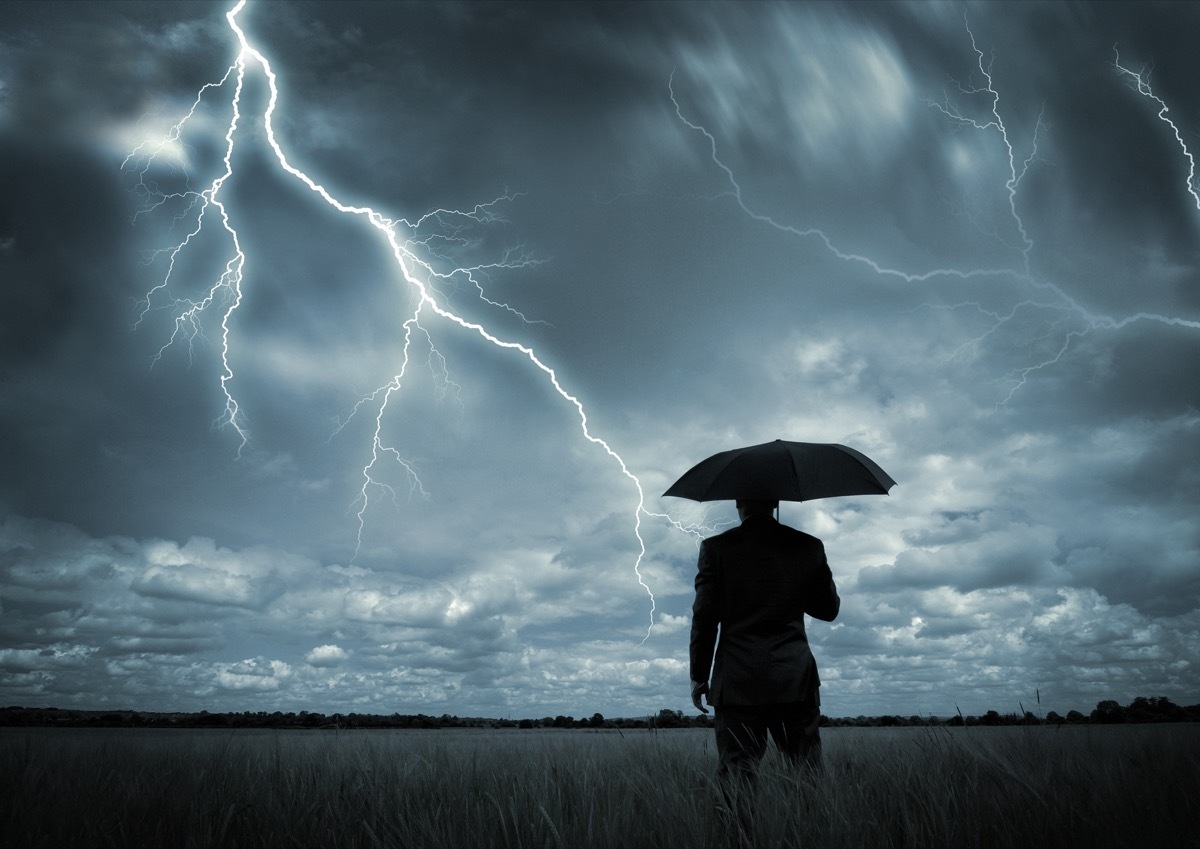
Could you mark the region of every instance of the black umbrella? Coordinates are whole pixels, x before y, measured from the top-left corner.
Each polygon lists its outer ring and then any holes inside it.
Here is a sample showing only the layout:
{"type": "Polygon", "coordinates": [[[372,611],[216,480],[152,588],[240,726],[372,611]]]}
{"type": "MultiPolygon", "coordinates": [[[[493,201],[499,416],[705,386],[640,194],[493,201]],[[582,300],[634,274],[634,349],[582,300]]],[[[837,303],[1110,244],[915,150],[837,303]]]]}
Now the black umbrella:
{"type": "Polygon", "coordinates": [[[807,443],[776,440],[775,441],[718,453],[697,464],[676,481],[664,494],[703,502],[717,500],[771,500],[804,501],[829,497],[866,494],[886,494],[896,482],[873,461],[857,450],[838,444],[807,443]]]}

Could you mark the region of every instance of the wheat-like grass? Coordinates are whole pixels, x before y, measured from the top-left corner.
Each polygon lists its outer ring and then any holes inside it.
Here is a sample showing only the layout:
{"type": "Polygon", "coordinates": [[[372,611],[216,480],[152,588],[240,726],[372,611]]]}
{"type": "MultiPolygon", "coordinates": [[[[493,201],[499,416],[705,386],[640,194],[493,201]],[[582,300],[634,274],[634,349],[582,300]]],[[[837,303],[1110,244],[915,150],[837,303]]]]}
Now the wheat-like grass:
{"type": "Polygon", "coordinates": [[[692,730],[636,732],[478,730],[325,732],[5,729],[0,735],[0,844],[7,848],[72,846],[275,847],[502,847],[514,849],[577,847],[723,849],[727,847],[1022,847],[1189,846],[1200,829],[1193,797],[1200,780],[1200,726],[916,729],[829,729],[824,732],[826,769],[819,775],[793,770],[769,755],[756,784],[729,807],[715,782],[711,732],[692,730]]]}

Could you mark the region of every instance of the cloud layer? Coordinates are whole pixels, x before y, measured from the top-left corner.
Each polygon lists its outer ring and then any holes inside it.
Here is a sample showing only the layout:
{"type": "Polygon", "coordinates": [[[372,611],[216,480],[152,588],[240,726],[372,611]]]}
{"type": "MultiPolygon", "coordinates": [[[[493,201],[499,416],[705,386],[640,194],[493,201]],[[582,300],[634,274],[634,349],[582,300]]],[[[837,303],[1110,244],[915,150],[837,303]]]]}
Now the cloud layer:
{"type": "Polygon", "coordinates": [[[251,4],[237,18],[279,76],[274,129],[287,156],[346,204],[372,206],[402,231],[441,307],[538,357],[502,347],[425,307],[415,325],[416,292],[364,216],[343,216],[279,167],[265,137],[266,79],[248,65],[230,175],[220,192],[245,257],[242,299],[223,327],[222,303],[178,325],[183,299],[198,300],[228,267],[233,242],[212,208],[198,234],[193,194],[223,173],[238,44],[220,5],[8,4],[0,14],[0,445],[0,701],[13,704],[157,709],[370,711],[513,715],[636,715],[688,705],[685,660],[697,537],[733,522],[731,508],[658,498],[678,475],[711,452],[777,438],[847,443],[873,456],[900,484],[889,496],[784,505],[782,519],[823,537],[845,602],[837,623],[811,627],[827,714],[1009,711],[1040,693],[1045,710],[1088,709],[1101,699],[1154,695],[1199,702],[1200,552],[1198,209],[1187,150],[1200,110],[1194,53],[1182,40],[1198,13],[1180,4],[475,4],[251,4]],[[225,338],[229,377],[249,442],[222,420],[225,338]],[[1132,71],[1168,106],[1178,137],[1132,71]]]}

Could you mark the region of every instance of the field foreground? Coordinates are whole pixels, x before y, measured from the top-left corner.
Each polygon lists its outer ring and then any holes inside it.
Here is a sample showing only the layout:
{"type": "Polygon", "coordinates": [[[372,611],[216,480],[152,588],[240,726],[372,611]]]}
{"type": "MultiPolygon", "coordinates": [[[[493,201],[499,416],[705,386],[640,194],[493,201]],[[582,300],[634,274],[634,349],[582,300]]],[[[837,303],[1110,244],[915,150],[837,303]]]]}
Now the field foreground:
{"type": "Polygon", "coordinates": [[[0,729],[0,845],[7,847],[410,847],[615,847],[864,847],[1188,847],[1200,841],[1200,726],[1189,725],[993,728],[824,729],[826,772],[816,777],[791,771],[769,755],[744,812],[730,816],[712,776],[716,761],[711,731],[383,731],[334,732],[0,729]]]}

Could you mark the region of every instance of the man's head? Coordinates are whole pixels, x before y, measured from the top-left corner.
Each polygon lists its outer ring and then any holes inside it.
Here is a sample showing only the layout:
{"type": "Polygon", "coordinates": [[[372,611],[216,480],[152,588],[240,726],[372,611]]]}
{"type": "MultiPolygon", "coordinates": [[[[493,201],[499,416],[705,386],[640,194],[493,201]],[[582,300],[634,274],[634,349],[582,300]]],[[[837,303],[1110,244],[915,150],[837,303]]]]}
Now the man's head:
{"type": "Polygon", "coordinates": [[[778,500],[744,499],[738,499],[736,502],[736,508],[740,519],[744,521],[751,516],[762,515],[771,515],[778,507],[778,500]]]}

